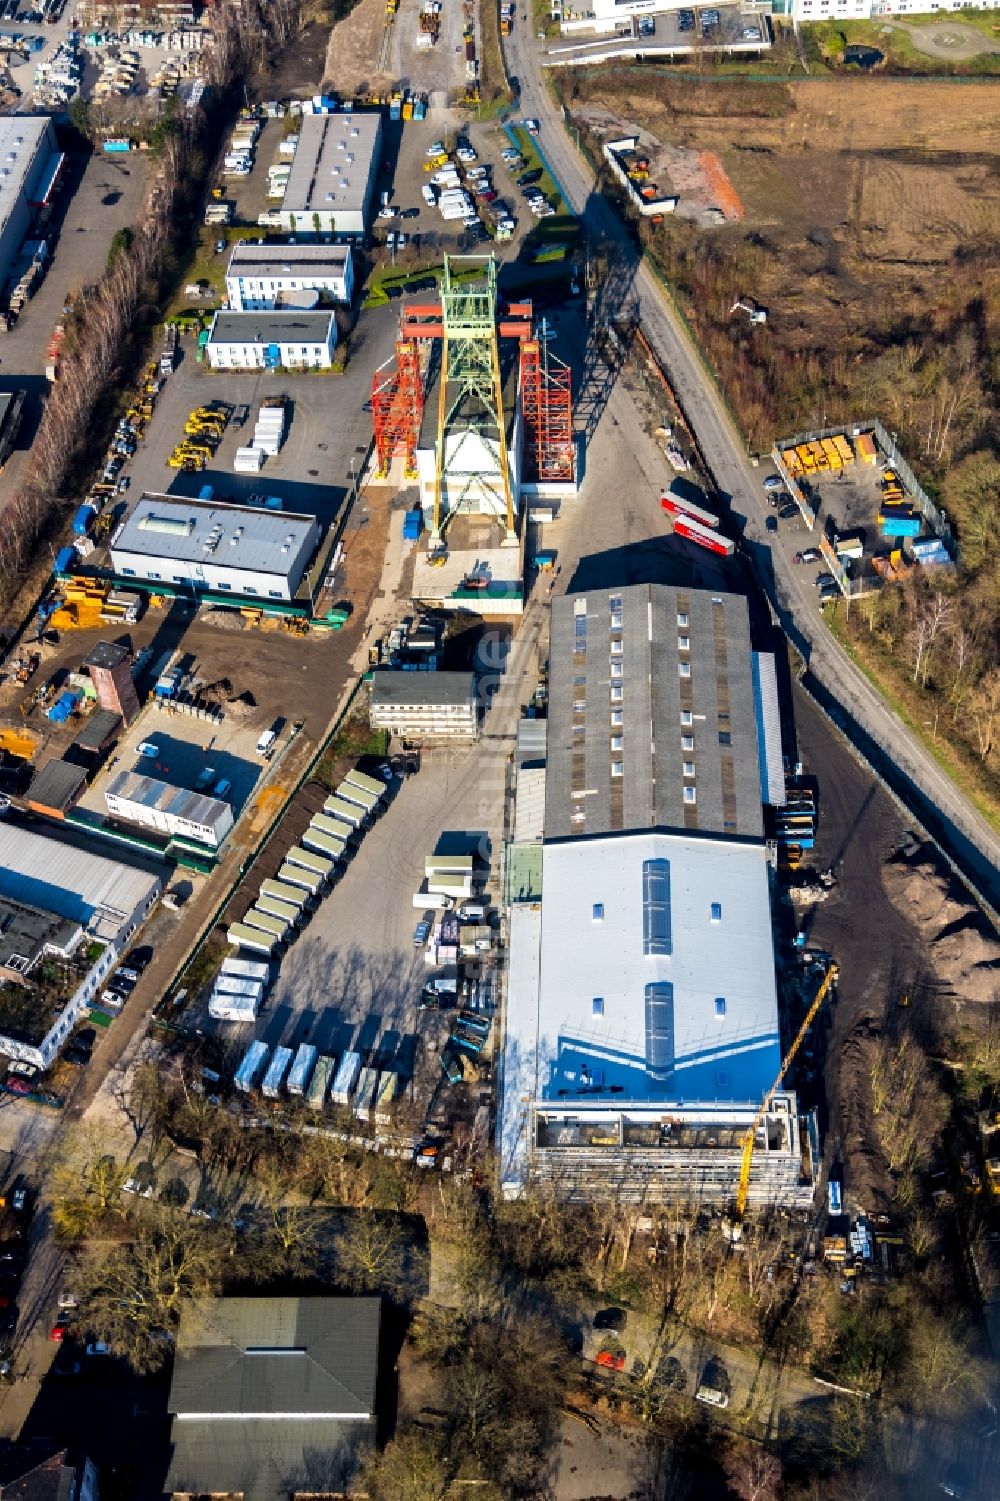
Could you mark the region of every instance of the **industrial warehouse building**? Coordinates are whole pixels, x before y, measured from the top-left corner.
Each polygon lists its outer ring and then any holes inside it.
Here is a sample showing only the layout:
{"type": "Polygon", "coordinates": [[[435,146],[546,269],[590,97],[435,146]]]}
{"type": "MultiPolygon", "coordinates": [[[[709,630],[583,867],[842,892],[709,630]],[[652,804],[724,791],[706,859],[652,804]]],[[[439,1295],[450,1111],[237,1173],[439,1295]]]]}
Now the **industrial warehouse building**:
{"type": "Polygon", "coordinates": [[[373,729],[383,729],[407,741],[421,741],[443,739],[473,739],[478,733],[478,715],[475,674],[467,672],[424,672],[384,670],[375,673],[372,678],[370,708],[370,723],[373,729]]]}
{"type": "Polygon", "coordinates": [[[234,249],[226,274],[226,284],[229,306],[234,312],[313,307],[317,301],[350,304],[354,287],[353,259],[350,246],[252,244],[240,243],[234,249]]]}
{"type": "MultiPolygon", "coordinates": [[[[625,1196],[657,1198],[678,1190],[722,1200],[735,1191],[742,1137],[778,1072],[781,1058],[763,803],[784,796],[773,675],[754,661],[744,598],[652,584],[558,598],[552,610],[541,876],[511,889],[509,964],[500,1133],[504,1189],[515,1194],[529,1173],[560,1183],[562,1191],[584,1198],[613,1186],[625,1196]]],[[[813,1162],[792,1095],[781,1094],[768,1118],[767,1143],[755,1154],[751,1196],[793,1202],[811,1195],[813,1162]]],[[[508,864],[529,873],[538,855],[517,849],[517,829],[537,820],[516,816],[508,864]]],[[[539,809],[538,766],[517,773],[532,809],[539,809]]]]}
{"type": "Polygon", "coordinates": [[[255,507],[228,505],[143,493],[111,541],[111,561],[115,573],[129,579],[190,589],[194,593],[231,594],[236,602],[275,600],[289,602],[294,598],[321,536],[316,517],[255,507]]]}
{"type": "Polygon", "coordinates": [[[68,831],[55,838],[26,827],[9,814],[3,825],[3,856],[0,871],[0,1052],[43,1069],[51,1064],[78,1021],[88,1012],[109,973],[161,893],[162,879],[153,862],[142,863],[131,855],[129,864],[94,853],[68,831]],[[40,969],[46,954],[64,959],[55,978],[40,969]]]}
{"type": "Polygon", "coordinates": [[[280,210],[281,226],[296,237],[333,234],[363,236],[368,229],[371,206],[380,160],[382,126],[379,113],[344,112],[303,117],[298,141],[280,210]]]}
{"type": "Polygon", "coordinates": [[[331,368],[337,339],[336,317],[333,313],[288,310],[268,312],[216,312],[205,348],[209,365],[214,369],[230,371],[268,369],[331,368]]]}
{"type": "Polygon", "coordinates": [[[58,152],[53,124],[49,117],[32,117],[17,115],[0,120],[0,257],[0,283],[6,280],[31,224],[32,212],[47,201],[54,187],[62,161],[62,155],[58,152]]]}
{"type": "Polygon", "coordinates": [[[122,771],[113,778],[106,789],[105,798],[109,812],[113,817],[151,829],[158,833],[202,844],[213,850],[218,850],[233,825],[233,813],[229,804],[217,798],[170,784],[135,772],[122,771]]]}

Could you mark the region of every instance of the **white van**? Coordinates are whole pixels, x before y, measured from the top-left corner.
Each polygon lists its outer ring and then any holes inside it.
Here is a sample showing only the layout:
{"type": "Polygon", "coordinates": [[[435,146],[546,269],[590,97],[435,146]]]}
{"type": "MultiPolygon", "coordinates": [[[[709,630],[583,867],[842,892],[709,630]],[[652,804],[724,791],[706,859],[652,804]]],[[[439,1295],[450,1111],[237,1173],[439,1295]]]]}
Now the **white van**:
{"type": "Polygon", "coordinates": [[[458,914],[461,921],[479,923],[485,921],[489,910],[487,904],[480,902],[464,902],[459,909],[458,914]]]}
{"type": "Polygon", "coordinates": [[[717,1408],[727,1408],[729,1404],[729,1398],[728,1394],[716,1388],[700,1385],[695,1394],[696,1400],[717,1408]]]}
{"type": "Polygon", "coordinates": [[[256,744],[255,750],[257,755],[262,756],[268,756],[276,742],[277,737],[276,732],[272,729],[267,729],[260,736],[256,744]]]}

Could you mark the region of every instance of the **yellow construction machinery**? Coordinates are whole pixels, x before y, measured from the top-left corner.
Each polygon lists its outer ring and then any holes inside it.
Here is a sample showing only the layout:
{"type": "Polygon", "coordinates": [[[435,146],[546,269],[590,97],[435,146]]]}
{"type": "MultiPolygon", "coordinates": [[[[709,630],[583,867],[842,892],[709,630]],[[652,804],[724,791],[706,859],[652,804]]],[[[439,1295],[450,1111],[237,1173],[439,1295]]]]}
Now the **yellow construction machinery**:
{"type": "Polygon", "coordinates": [[[728,1233],[731,1241],[735,1243],[741,1238],[743,1221],[747,1204],[753,1155],[758,1132],[769,1110],[786,1074],[828,993],[835,983],[839,972],[837,964],[830,962],[815,997],[808,1009],[797,1033],[782,1061],[777,1077],[762,1102],[743,1141],[739,1181],[732,1215],[728,1223],[728,1233]]]}

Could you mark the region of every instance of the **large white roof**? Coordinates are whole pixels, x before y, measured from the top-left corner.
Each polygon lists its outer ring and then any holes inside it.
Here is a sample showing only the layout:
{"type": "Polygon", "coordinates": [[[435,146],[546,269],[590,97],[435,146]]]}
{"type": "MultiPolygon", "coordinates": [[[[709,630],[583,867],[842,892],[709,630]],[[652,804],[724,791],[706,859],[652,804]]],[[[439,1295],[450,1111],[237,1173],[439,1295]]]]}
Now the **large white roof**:
{"type": "Polygon", "coordinates": [[[50,838],[7,819],[0,823],[0,895],[51,910],[87,926],[95,915],[109,917],[120,927],[160,884],[155,874],[79,848],[60,839],[50,838]]]}
{"type": "Polygon", "coordinates": [[[609,1095],[620,1100],[759,1101],[776,1076],[781,1059],[767,867],[763,846],[679,835],[639,834],[545,845],[544,850],[539,1000],[525,1015],[511,993],[507,1032],[517,1031],[521,1058],[535,1050],[534,1098],[555,1100],[609,1095]],[[664,953],[644,953],[644,863],[656,859],[667,879],[664,953]],[[650,984],[666,988],[649,996],[650,984]]]}

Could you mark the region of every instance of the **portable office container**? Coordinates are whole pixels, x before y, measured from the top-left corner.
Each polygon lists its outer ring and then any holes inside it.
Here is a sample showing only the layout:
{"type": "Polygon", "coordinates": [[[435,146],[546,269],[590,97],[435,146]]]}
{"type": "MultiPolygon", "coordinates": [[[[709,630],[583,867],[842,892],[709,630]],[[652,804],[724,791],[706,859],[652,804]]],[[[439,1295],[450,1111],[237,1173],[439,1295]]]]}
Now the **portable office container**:
{"type": "Polygon", "coordinates": [[[310,823],[310,828],[343,842],[346,846],[347,842],[356,831],[352,826],[331,814],[323,812],[314,814],[310,823]]]}
{"type": "Polygon", "coordinates": [[[295,865],[299,865],[323,879],[327,879],[332,876],[334,869],[333,862],[314,853],[305,850],[298,846],[293,846],[287,853],[285,862],[295,865]]]}
{"type": "Polygon", "coordinates": [[[333,796],[326,800],[323,807],[323,813],[331,817],[335,817],[355,829],[359,829],[366,817],[366,811],[358,805],[338,796],[333,796]]]}
{"type": "Polygon", "coordinates": [[[236,956],[229,956],[224,960],[221,970],[221,975],[260,981],[266,985],[270,977],[270,966],[259,961],[243,959],[236,956]]]}
{"type": "Polygon", "coordinates": [[[286,861],[279,870],[278,875],[279,882],[297,886],[310,895],[318,894],[322,886],[322,876],[301,866],[286,861]]]}
{"type": "Polygon", "coordinates": [[[359,1053],[352,1051],[345,1054],[337,1071],[330,1094],[331,1104],[346,1105],[350,1102],[355,1083],[361,1070],[361,1058],[359,1053]]]}
{"type": "Polygon", "coordinates": [[[262,1094],[269,1099],[276,1099],[280,1097],[284,1082],[292,1061],[293,1055],[291,1048],[279,1046],[275,1050],[262,1082],[262,1094]]]}
{"type": "Polygon", "coordinates": [[[346,845],[344,840],[327,834],[318,828],[311,825],[301,835],[302,844],[308,849],[314,850],[320,854],[335,860],[341,860],[345,857],[346,845]]]}
{"type": "Polygon", "coordinates": [[[325,1105],[330,1086],[336,1071],[336,1060],[334,1056],[324,1055],[319,1058],[312,1076],[306,1095],[307,1102],[312,1109],[321,1109],[325,1105]]]}
{"type": "Polygon", "coordinates": [[[278,918],[255,907],[247,912],[244,920],[247,926],[258,928],[271,935],[276,943],[282,941],[288,933],[289,923],[283,919],[278,918]]]}
{"type": "Polygon", "coordinates": [[[467,855],[434,855],[425,857],[425,871],[428,877],[436,875],[451,875],[471,878],[474,872],[475,864],[474,857],[467,855]]]}
{"type": "Polygon", "coordinates": [[[216,991],[210,997],[208,1011],[211,1018],[216,1020],[242,1023],[255,1020],[258,1010],[258,1004],[254,999],[239,995],[221,994],[216,991]]]}
{"type": "Polygon", "coordinates": [[[243,923],[233,923],[227,930],[227,941],[232,945],[268,955],[272,954],[277,942],[275,938],[270,934],[243,923]]]}
{"type": "Polygon", "coordinates": [[[354,1113],[360,1121],[368,1121],[371,1116],[378,1077],[377,1070],[371,1067],[366,1067],[361,1070],[358,1081],[354,1102],[354,1113]]]}
{"type": "Polygon", "coordinates": [[[303,1043],[297,1049],[288,1077],[287,1086],[289,1094],[301,1097],[307,1090],[318,1055],[318,1050],[314,1045],[303,1043]]]}
{"type": "Polygon", "coordinates": [[[302,916],[300,907],[262,893],[258,897],[256,906],[257,910],[264,912],[286,923],[290,926],[295,926],[302,916]]]}
{"type": "Polygon", "coordinates": [[[235,996],[249,999],[259,1004],[262,998],[264,989],[263,982],[230,975],[220,974],[216,980],[213,988],[216,995],[224,995],[235,996]]]}
{"type": "Polygon", "coordinates": [[[249,1046],[234,1076],[234,1087],[241,1092],[246,1093],[252,1089],[264,1068],[270,1052],[269,1046],[261,1041],[254,1041],[249,1046]]]}
{"type": "Polygon", "coordinates": [[[304,907],[308,899],[308,894],[301,888],[280,880],[265,878],[261,884],[261,896],[265,895],[292,905],[300,909],[304,907]]]}
{"type": "Polygon", "coordinates": [[[377,800],[382,800],[386,794],[386,788],[385,783],[378,779],[362,772],[354,768],[345,775],[345,782],[353,785],[375,796],[377,800]]]}

